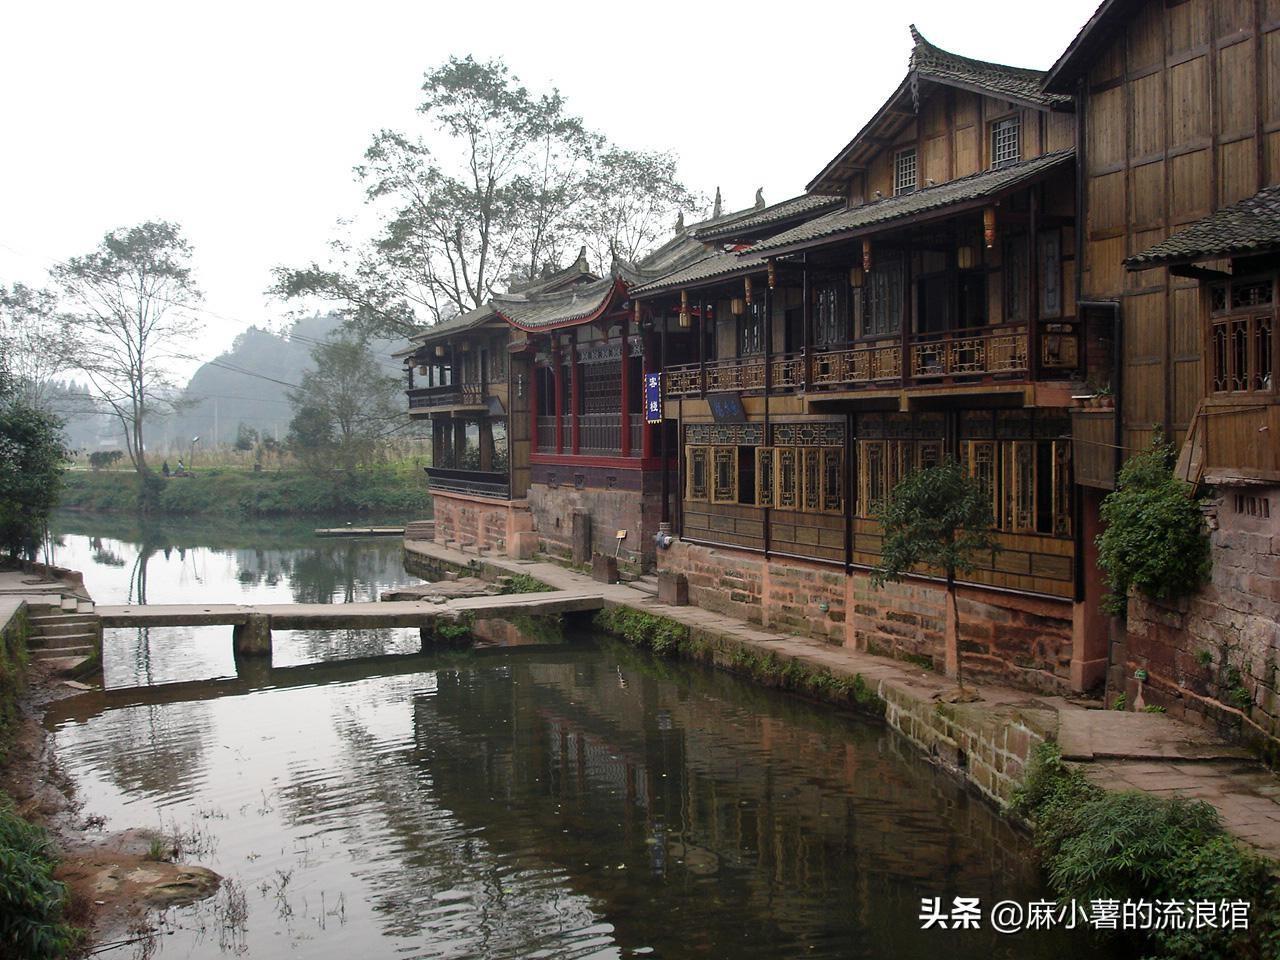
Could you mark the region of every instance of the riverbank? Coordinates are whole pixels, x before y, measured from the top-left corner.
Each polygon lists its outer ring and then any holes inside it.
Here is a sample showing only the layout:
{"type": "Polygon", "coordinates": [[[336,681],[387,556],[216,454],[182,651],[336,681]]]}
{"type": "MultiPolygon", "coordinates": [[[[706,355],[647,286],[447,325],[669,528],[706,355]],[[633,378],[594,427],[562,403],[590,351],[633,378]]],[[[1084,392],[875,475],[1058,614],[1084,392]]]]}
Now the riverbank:
{"type": "MultiPolygon", "coordinates": [[[[193,475],[165,478],[157,473],[151,479],[149,514],[166,516],[279,517],[346,513],[358,515],[429,516],[431,498],[423,471],[411,461],[362,470],[353,480],[344,474],[320,474],[300,468],[255,471],[226,467],[197,468],[193,475]]],[[[62,509],[110,513],[137,512],[139,496],[137,474],[123,470],[67,470],[60,503],[62,509]]]]}
{"type": "Polygon", "coordinates": [[[522,573],[561,590],[597,589],[607,608],[596,624],[660,655],[689,658],[825,701],[877,715],[939,766],[966,782],[1015,822],[1036,829],[1037,843],[1059,896],[1084,902],[1100,898],[1172,900],[1239,898],[1249,902],[1252,926],[1242,939],[1207,927],[1173,945],[1154,935],[1168,956],[1264,956],[1262,945],[1280,935],[1280,905],[1270,877],[1280,870],[1280,780],[1247,752],[1201,729],[1156,713],[1099,710],[1095,704],[984,684],[978,702],[950,702],[955,686],[945,678],[909,664],[774,631],[694,607],[668,605],[626,584],[605,584],[553,563],[469,555],[431,541],[405,540],[406,568],[427,573],[464,569],[486,576],[522,573]],[[1076,848],[1063,854],[1061,834],[1051,824],[1072,817],[1076,848]],[[1205,953],[1227,945],[1228,953],[1205,953]]]}
{"type": "Polygon", "coordinates": [[[58,580],[31,570],[0,570],[0,824],[0,853],[6,868],[4,903],[21,904],[19,916],[9,916],[0,908],[0,938],[16,959],[78,956],[112,938],[139,943],[153,935],[145,921],[146,911],[201,899],[216,891],[219,877],[204,868],[174,862],[179,841],[148,830],[104,831],[105,821],[86,810],[71,781],[60,771],[42,720],[49,705],[87,689],[86,684],[69,680],[46,661],[32,660],[27,641],[31,631],[29,611],[36,604],[66,596],[88,599],[80,579],[58,580]]]}

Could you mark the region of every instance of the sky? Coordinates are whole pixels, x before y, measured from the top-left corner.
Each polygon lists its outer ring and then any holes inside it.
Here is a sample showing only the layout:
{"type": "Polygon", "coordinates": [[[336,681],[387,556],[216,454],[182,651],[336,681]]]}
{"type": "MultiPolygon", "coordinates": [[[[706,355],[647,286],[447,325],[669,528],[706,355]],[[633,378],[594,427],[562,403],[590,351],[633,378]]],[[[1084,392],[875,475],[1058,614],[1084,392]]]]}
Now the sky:
{"type": "Polygon", "coordinates": [[[422,75],[452,54],[502,58],[533,90],[557,86],[587,123],[626,147],[676,151],[685,184],[708,195],[721,188],[727,209],[749,205],[758,186],[770,203],[797,194],[893,91],[907,71],[911,21],[933,44],[963,55],[1041,69],[1049,67],[1096,8],[1096,0],[866,3],[645,2],[632,4],[495,2],[223,3],[59,2],[9,4],[0,85],[5,92],[5,149],[0,150],[0,284],[43,285],[51,262],[91,251],[108,230],[156,218],[178,222],[193,245],[206,325],[195,351],[204,359],[217,355],[248,325],[275,326],[294,308],[266,296],[272,266],[322,259],[341,219],[358,215],[362,197],[351,170],[378,129],[420,130],[417,106],[422,75]]]}

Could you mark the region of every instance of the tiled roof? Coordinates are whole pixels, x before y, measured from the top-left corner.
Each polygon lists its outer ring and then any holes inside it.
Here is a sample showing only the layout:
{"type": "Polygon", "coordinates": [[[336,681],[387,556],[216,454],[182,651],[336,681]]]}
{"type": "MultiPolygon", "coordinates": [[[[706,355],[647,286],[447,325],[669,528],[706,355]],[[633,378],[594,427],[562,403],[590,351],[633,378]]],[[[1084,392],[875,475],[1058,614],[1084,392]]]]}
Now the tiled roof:
{"type": "Polygon", "coordinates": [[[1126,260],[1124,264],[1131,269],[1144,269],[1172,262],[1183,262],[1264,252],[1280,248],[1280,186],[1271,186],[1247,199],[1219,210],[1209,216],[1190,225],[1144,251],[1126,260]]]}
{"type": "Polygon", "coordinates": [[[948,207],[953,205],[994,195],[1070,162],[1074,156],[1074,148],[1045,154],[1036,158],[985,171],[906,194],[877,200],[848,209],[827,214],[753,245],[745,253],[753,254],[808,243],[948,207]]]}
{"type": "Polygon", "coordinates": [[[1007,66],[964,57],[939,48],[928,42],[912,24],[910,30],[915,43],[910,62],[910,69],[922,77],[939,82],[976,88],[994,95],[1047,107],[1070,105],[1072,97],[1046,93],[1043,88],[1046,71],[1007,66]]]}
{"type": "Polygon", "coordinates": [[[479,326],[490,320],[495,319],[497,315],[489,303],[429,326],[410,337],[410,348],[399,351],[394,356],[408,355],[416,350],[416,345],[420,345],[479,326]]]}
{"type": "Polygon", "coordinates": [[[695,284],[713,278],[751,272],[765,268],[765,257],[742,255],[732,252],[714,252],[688,266],[653,281],[633,288],[633,295],[639,297],[695,284]]]}
{"type": "Polygon", "coordinates": [[[493,300],[494,307],[502,318],[522,329],[531,329],[561,326],[596,316],[605,307],[618,281],[613,275],[577,285],[566,290],[553,293],[528,295],[520,294],[496,295],[493,300]]]}
{"type": "Polygon", "coordinates": [[[782,202],[758,209],[753,209],[726,217],[719,221],[691,230],[692,235],[701,240],[709,240],[755,231],[775,223],[819,212],[842,203],[839,198],[812,194],[805,194],[782,202]]]}

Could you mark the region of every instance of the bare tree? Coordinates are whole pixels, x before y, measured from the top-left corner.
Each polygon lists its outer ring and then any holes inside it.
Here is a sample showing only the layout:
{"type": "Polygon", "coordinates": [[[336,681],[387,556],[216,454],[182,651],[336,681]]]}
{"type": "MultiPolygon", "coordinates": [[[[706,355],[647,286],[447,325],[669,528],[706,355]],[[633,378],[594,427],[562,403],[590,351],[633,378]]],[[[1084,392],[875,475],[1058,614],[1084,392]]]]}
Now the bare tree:
{"type": "Polygon", "coordinates": [[[128,454],[138,474],[147,474],[145,430],[148,419],[172,411],[178,391],[171,374],[174,361],[192,359],[188,350],[202,324],[189,310],[202,296],[195,285],[190,264],[192,251],[175,223],[147,222],[108,233],[95,251],[55,267],[52,274],[64,293],[68,310],[63,338],[72,347],[71,366],[86,373],[95,397],[107,405],[121,424],[128,454]]]}

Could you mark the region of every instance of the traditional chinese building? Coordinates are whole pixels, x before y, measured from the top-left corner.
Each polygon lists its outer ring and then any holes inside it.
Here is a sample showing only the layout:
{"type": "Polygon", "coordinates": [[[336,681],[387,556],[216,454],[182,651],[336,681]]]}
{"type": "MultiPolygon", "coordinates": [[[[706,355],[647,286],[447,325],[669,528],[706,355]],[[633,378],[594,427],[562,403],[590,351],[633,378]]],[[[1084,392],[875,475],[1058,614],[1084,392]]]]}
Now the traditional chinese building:
{"type": "Polygon", "coordinates": [[[1076,96],[1079,112],[1081,301],[1114,328],[1115,360],[1110,386],[1118,400],[1115,411],[1077,413],[1077,478],[1101,494],[1113,486],[1117,464],[1160,434],[1180,446],[1179,472],[1212,491],[1213,580],[1198,597],[1171,610],[1132,600],[1127,631],[1113,658],[1112,688],[1136,694],[1135,670],[1147,670],[1145,697],[1177,714],[1199,715],[1276,740],[1279,731],[1275,666],[1280,651],[1280,513],[1280,409],[1276,392],[1275,315],[1280,249],[1280,25],[1275,4],[1245,0],[1103,3],[1049,73],[1046,90],[1076,96]]]}
{"type": "Polygon", "coordinates": [[[928,577],[874,591],[867,575],[880,556],[874,509],[904,473],[954,456],[990,493],[1001,550],[968,576],[962,611],[966,668],[1048,690],[1084,689],[1101,681],[1106,657],[1086,663],[1087,581],[1078,570],[1084,552],[1072,473],[1069,404],[1101,348],[1075,308],[1075,118],[1071,96],[1043,92],[1044,73],[971,60],[938,49],[913,30],[915,44],[907,75],[867,124],[815,177],[806,196],[700,234],[720,251],[632,293],[653,314],[676,314],[694,342],[687,362],[664,367],[669,414],[681,425],[678,540],[659,563],[686,575],[697,602],[795,632],[948,666],[943,591],[928,577]]]}

